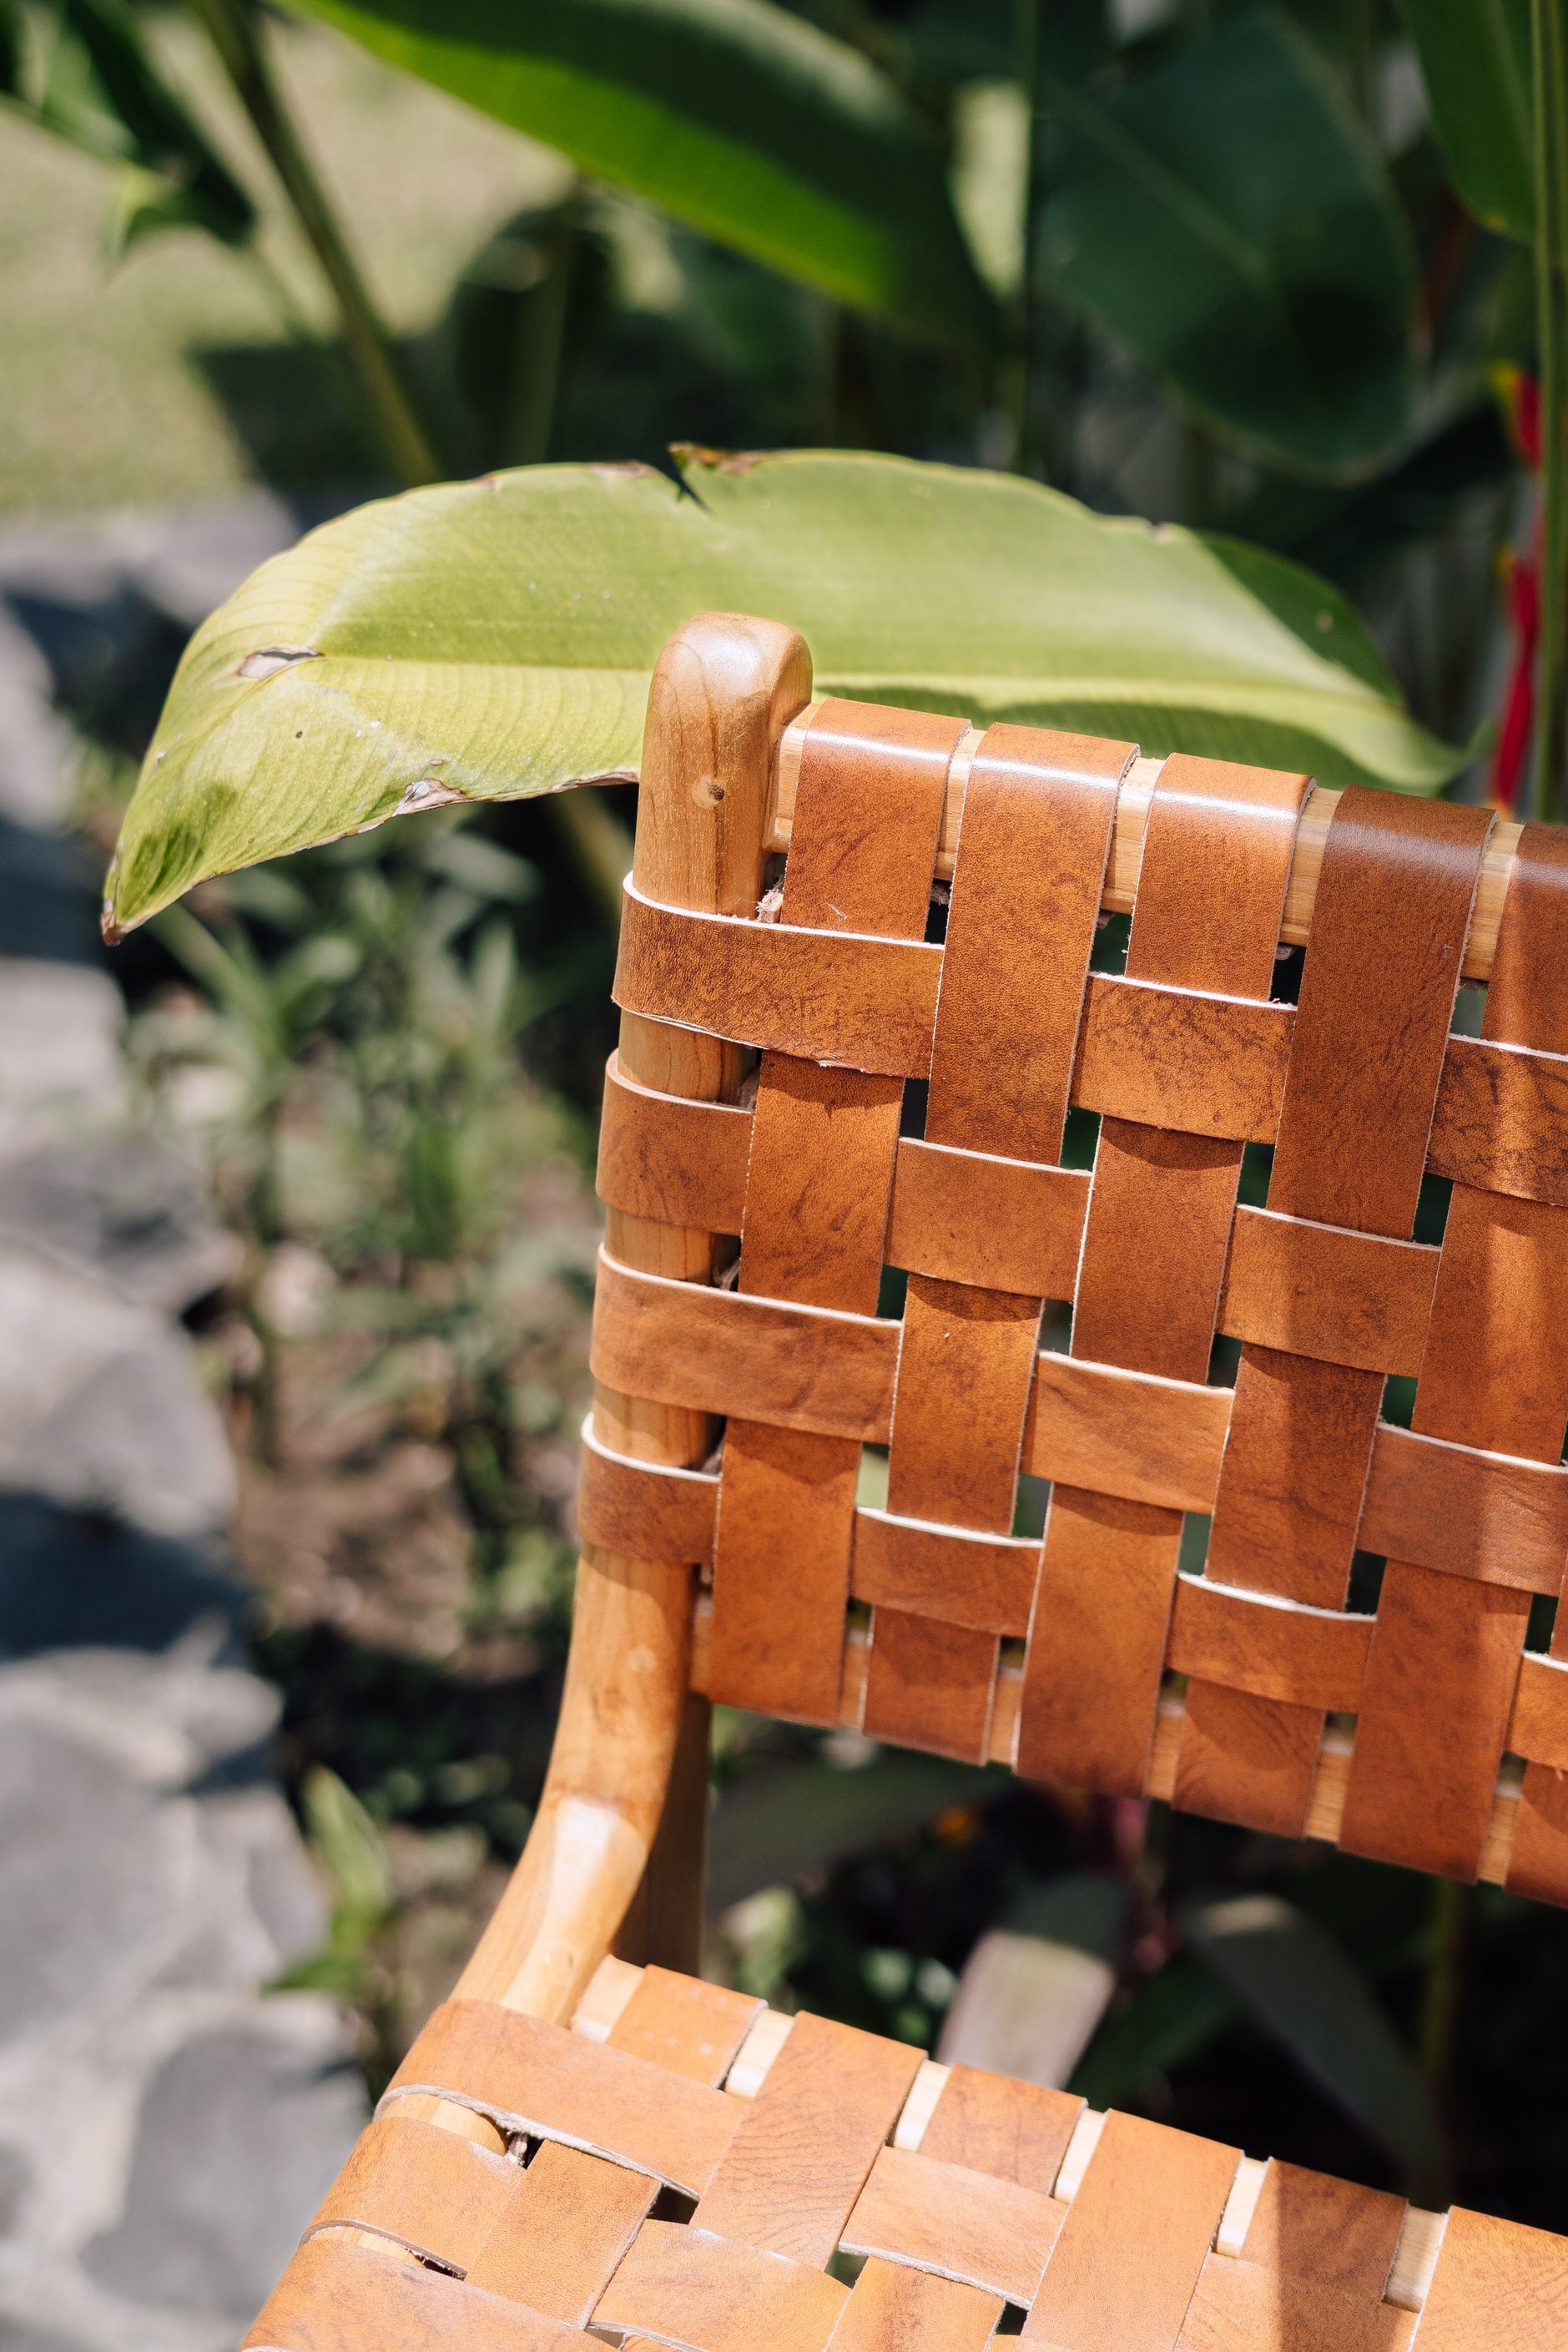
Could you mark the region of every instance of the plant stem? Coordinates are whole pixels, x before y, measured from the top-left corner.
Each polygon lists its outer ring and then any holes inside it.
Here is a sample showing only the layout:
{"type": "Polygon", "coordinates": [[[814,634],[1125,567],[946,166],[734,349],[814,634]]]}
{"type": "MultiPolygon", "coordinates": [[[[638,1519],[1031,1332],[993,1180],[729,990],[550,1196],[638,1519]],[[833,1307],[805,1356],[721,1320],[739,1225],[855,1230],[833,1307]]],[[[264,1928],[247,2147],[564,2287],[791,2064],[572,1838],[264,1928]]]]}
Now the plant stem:
{"type": "Polygon", "coordinates": [[[1439,2147],[1430,2172],[1411,2179],[1406,2192],[1418,2202],[1441,2209],[1451,2201],[1454,2136],[1448,2123],[1458,2051],[1458,2030],[1469,1964],[1474,1913],[1473,1889],[1462,1884],[1438,1878],[1434,1882],[1431,1945],[1419,2032],[1421,2063],[1435,2096],[1442,2126],[1439,2147]]]}
{"type": "Polygon", "coordinates": [[[1536,672],[1536,720],[1531,800],[1531,814],[1547,820],[1561,816],[1568,742],[1568,37],[1559,0],[1531,0],[1534,100],[1533,173],[1535,205],[1535,261],[1542,428],[1542,555],[1541,609],[1536,672]]]}
{"type": "Polygon", "coordinates": [[[243,0],[192,0],[336,298],[347,350],[388,458],[402,485],[414,488],[444,478],[434,445],[396,366],[385,329],[277,87],[256,23],[243,0]]]}
{"type": "Polygon", "coordinates": [[[612,936],[619,932],[623,880],[632,868],[632,839],[618,815],[592,790],[576,789],[549,796],[546,803],[601,919],[612,936]]]}
{"type": "Polygon", "coordinates": [[[575,183],[543,234],[549,261],[542,282],[519,302],[516,347],[511,353],[499,459],[506,466],[541,464],[547,460],[558,397],[572,267],[581,211],[580,190],[575,183]]]}
{"type": "Polygon", "coordinates": [[[1472,1903],[1472,1890],[1458,1883],[1441,1878],[1434,1882],[1432,1946],[1421,2023],[1422,2066],[1440,2101],[1446,2099],[1451,2084],[1456,2059],[1458,2027],[1468,1954],[1472,1903]]]}
{"type": "Polygon", "coordinates": [[[1009,352],[1005,363],[1004,399],[1014,426],[1013,471],[1032,475],[1036,465],[1034,415],[1037,388],[1034,381],[1038,325],[1035,285],[1038,263],[1038,217],[1043,164],[1042,47],[1040,21],[1043,0],[1014,0],[1015,73],[1025,92],[1029,108],[1023,192],[1023,228],[1020,276],[1012,308],[1009,352]]]}

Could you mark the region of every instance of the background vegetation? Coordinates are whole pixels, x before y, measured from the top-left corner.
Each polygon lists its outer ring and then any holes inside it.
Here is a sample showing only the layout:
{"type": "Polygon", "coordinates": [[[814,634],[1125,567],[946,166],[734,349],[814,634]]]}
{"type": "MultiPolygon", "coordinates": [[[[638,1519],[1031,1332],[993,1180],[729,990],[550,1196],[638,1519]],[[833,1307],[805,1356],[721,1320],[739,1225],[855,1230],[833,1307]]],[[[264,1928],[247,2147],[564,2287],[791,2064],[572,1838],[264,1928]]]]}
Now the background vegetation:
{"type": "MultiPolygon", "coordinates": [[[[26,172],[47,185],[47,132],[114,163],[110,232],[141,294],[107,281],[104,349],[201,427],[188,476],[156,433],[139,488],[204,487],[223,473],[221,416],[267,476],[337,505],[363,491],[536,459],[668,463],[667,443],[864,448],[1019,471],[1083,502],[1215,533],[1228,578],[1382,698],[1400,688],[1434,753],[1418,783],[1558,809],[1563,776],[1564,347],[1568,87],[1559,13],[1542,0],[1299,0],[1296,5],[818,0],[805,6],[314,0],[331,37],[230,1],[0,0],[0,81],[29,124],[26,172]],[[366,63],[364,50],[482,109],[432,167],[427,93],[366,63]],[[159,318],[193,349],[211,400],[195,404],[150,341],[159,318]]],[[[371,2073],[384,2068],[445,1983],[524,1833],[543,1769],[570,1611],[570,1496],[593,1227],[583,1176],[607,1026],[610,929],[626,791],[441,812],[203,887],[123,952],[149,1115],[201,1133],[246,1255],[244,1276],[199,1318],[246,1470],[238,1548],[259,1589],[259,1655],[286,1690],[287,1769],[340,1900],[332,1943],[313,1971],[357,2000],[371,2073]]],[[[716,1738],[713,1965],[761,1991],[928,2042],[978,1934],[1006,1920],[1104,1952],[1117,1990],[1076,2077],[1083,2089],[1263,2151],[1563,2226],[1568,2104],[1552,1997],[1568,1947],[1563,1921],[1492,1890],[1460,1892],[1314,1850],[728,1717],[716,1738]]],[[[85,818],[107,848],[157,694],[83,703],[85,818]]],[[[70,495],[114,476],[108,403],[70,387],[87,445],[70,495]]],[[[17,468],[52,487],[40,416],[14,353],[11,410],[40,435],[17,468]]]]}

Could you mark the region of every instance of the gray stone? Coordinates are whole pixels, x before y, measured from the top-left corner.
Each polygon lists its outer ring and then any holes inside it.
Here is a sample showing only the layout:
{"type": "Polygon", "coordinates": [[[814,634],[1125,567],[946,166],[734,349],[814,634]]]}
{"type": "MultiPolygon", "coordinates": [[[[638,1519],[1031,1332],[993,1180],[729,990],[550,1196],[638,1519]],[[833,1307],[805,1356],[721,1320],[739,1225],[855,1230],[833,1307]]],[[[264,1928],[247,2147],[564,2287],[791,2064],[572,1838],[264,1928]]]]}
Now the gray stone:
{"type": "Polygon", "coordinates": [[[225,1759],[256,1747],[277,1722],[277,1695],[252,1675],[206,1663],[202,1637],[160,1658],[116,1652],[68,1653],[0,1670],[0,2045],[25,2039],[67,2015],[84,2015],[174,1969],[188,1982],[243,1985],[309,1950],[322,1935],[322,1906],[288,1815],[275,1790],[264,1788],[171,1801],[225,1759]],[[193,1938],[204,1947],[204,1972],[175,1965],[193,1938]],[[267,1908],[250,1900],[260,1871],[267,1908]]]}
{"type": "MultiPolygon", "coordinates": [[[[152,1639],[187,1625],[175,1645],[44,1651],[0,1668],[0,2352],[226,2352],[267,2291],[362,2123],[364,2101],[340,2015],[321,1995],[263,1990],[324,1938],[326,1904],[287,1808],[266,1769],[278,1696],[254,1675],[219,1662],[236,1619],[202,1551],[234,1505],[233,1463],[185,1339],[167,1319],[230,1276],[235,1246],[210,1214],[200,1165],[129,1127],[120,996],[87,939],[26,918],[47,885],[75,920],[83,898],[68,841],[22,829],[64,825],[70,740],[52,702],[137,682],[257,563],[298,536],[298,517],[264,493],[186,515],[124,515],[0,532],[0,829],[6,827],[12,892],[0,909],[0,1481],[12,1518],[48,1517],[62,1549],[43,1571],[81,1614],[103,1579],[81,1510],[132,1528],[116,1540],[190,1558],[192,1599],[152,1639]]],[[[28,1600],[37,1530],[16,1561],[7,1636],[22,1651],[74,1623],[28,1600]]],[[[148,1645],[147,1600],[128,1600],[99,1638],[148,1645]]]]}
{"type": "Polygon", "coordinates": [[[0,2032],[8,2042],[97,2000],[135,1952],[157,1937],[176,1888],[157,1795],[115,1769],[111,1761],[41,1724],[13,1719],[0,1721],[0,1981],[5,1988],[0,2032]]]}
{"type": "Polygon", "coordinates": [[[198,1537],[223,1526],[234,1508],[234,1471],[222,1424],[195,1376],[188,1344],[158,1310],[178,1307],[223,1278],[233,1264],[233,1246],[202,1207],[193,1170],[169,1147],[106,1131],[123,1113],[125,1088],[120,1050],[124,1008],[110,977],[85,965],[0,958],[0,1487],[37,1494],[68,1507],[107,1512],[153,1533],[198,1537]]]}
{"type": "Polygon", "coordinates": [[[60,1651],[0,1672],[0,1719],[19,1716],[111,1758],[117,1769],[159,1789],[184,1789],[204,1779],[213,1765],[253,1747],[275,1727],[280,1706],[277,1691],[246,1670],[215,1663],[225,1630],[216,1620],[196,1625],[159,1656],[110,1648],[60,1651]]]}
{"type": "Polygon", "coordinates": [[[48,666],[31,635],[0,607],[0,812],[29,825],[51,828],[63,823],[68,812],[69,734],[52,708],[52,681],[48,666]]]}
{"type": "Polygon", "coordinates": [[[0,2237],[10,2235],[16,2225],[20,2207],[31,2179],[29,2169],[20,2151],[0,2146],[0,2237]]]}
{"type": "Polygon", "coordinates": [[[134,2300],[171,2304],[248,2320],[263,2302],[357,2134],[362,2114],[362,2087],[348,2071],[327,2072],[267,2032],[231,2029],[197,2038],[174,2053],[152,2083],[143,2101],[124,2214],[118,2226],[89,2242],[81,2259],[90,2279],[134,2300]]]}
{"type": "Polygon", "coordinates": [[[122,1650],[63,1651],[0,1667],[0,2185],[10,2197],[10,2234],[0,2229],[0,2332],[64,2326],[84,2352],[225,2352],[268,2289],[363,2121],[363,2091],[334,2007],[319,1995],[260,1990],[324,1938],[326,1905],[281,1796],[272,1785],[214,1786],[212,1774],[266,1738],[277,1719],[277,1694],[251,1674],[214,1663],[221,1619],[159,1655],[122,1650]]]}
{"type": "Polygon", "coordinates": [[[84,965],[32,958],[0,958],[0,1160],[57,1141],[63,1133],[91,1134],[121,1115],[126,1098],[125,1075],[120,1054],[125,1011],[118,989],[107,972],[84,965]]]}
{"type": "Polygon", "coordinates": [[[50,1416],[35,1425],[24,1448],[5,1448],[5,1483],[77,1507],[109,1513],[152,1532],[197,1537],[217,1530],[233,1513],[233,1463],[223,1445],[221,1428],[187,1363],[188,1349],[174,1333],[162,1330],[146,1346],[122,1348],[90,1370],[50,1416]]]}
{"type": "Polygon", "coordinates": [[[108,1512],[152,1532],[195,1537],[219,1528],[232,1514],[235,1494],[234,1464],[218,1414],[198,1384],[186,1339],[162,1316],[131,1299],[110,1282],[32,1249],[0,1243],[0,1486],[39,1494],[70,1507],[108,1512]]]}
{"type": "Polygon", "coordinates": [[[264,560],[295,542],[306,519],[293,506],[264,488],[235,497],[178,509],[129,509],[73,521],[13,523],[0,536],[0,592],[22,603],[30,598],[80,610],[107,607],[131,590],[176,622],[193,628],[264,560]]]}
{"type": "Polygon", "coordinates": [[[0,1166],[0,1239],[17,1239],[107,1276],[117,1287],[142,1304],[173,1315],[224,1283],[235,1269],[240,1245],[211,1215],[204,1171],[193,1156],[148,1134],[118,1132],[48,1145],[0,1166]]]}
{"type": "Polygon", "coordinates": [[[206,1801],[203,1811],[212,1825],[212,1833],[244,1844],[247,1865],[247,1889],[255,1914],[286,1965],[299,1961],[320,1948],[326,1927],[321,1886],[307,1860],[291,1816],[270,1791],[247,1791],[238,1798],[214,1797],[206,1801]],[[242,1807],[246,1817],[242,1829],[235,1821],[242,1807]]]}

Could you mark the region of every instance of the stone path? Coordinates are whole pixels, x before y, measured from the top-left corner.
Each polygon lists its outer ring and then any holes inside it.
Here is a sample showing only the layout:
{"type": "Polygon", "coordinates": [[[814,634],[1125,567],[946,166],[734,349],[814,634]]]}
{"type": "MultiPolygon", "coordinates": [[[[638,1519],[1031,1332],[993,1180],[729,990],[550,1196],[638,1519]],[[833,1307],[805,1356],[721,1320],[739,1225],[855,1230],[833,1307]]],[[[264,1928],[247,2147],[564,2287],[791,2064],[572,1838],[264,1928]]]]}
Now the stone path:
{"type": "Polygon", "coordinates": [[[364,2098],[335,2008],[321,1997],[265,1989],[323,1940],[323,1901],[272,1770],[277,1696],[245,1665],[243,1592],[228,1573],[221,1537],[233,1503],[233,1465],[176,1316],[225,1277],[232,1246],[206,1211],[200,1170],[131,1125],[120,1061],[121,999],[94,944],[91,866],[65,831],[67,739],[52,707],[55,689],[132,693],[151,641],[178,637],[254,563],[295,535],[296,518],[263,495],[214,512],[0,534],[0,2352],[225,2352],[237,2341],[362,2121],[364,2098]]]}

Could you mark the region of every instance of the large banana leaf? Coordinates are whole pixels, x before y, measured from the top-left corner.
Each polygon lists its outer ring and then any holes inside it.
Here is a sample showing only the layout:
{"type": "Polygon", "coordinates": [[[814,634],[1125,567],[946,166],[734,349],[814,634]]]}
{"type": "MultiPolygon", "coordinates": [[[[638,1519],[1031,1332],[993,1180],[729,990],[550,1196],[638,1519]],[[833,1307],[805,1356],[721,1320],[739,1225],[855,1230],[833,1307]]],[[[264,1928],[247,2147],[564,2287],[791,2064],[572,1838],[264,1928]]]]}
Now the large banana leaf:
{"type": "Polygon", "coordinates": [[[1400,0],[1401,9],[1421,63],[1436,130],[1461,198],[1479,219],[1528,243],[1533,237],[1535,207],[1532,171],[1532,83],[1530,0],[1400,0]]]}
{"type": "Polygon", "coordinates": [[[1283,466],[1339,477],[1366,471],[1388,455],[1410,425],[1417,257],[1404,214],[1377,154],[1349,110],[1326,65],[1288,19],[1261,12],[1237,18],[1106,97],[1088,86],[1052,83],[1049,100],[1055,121],[1050,190],[1040,218],[1038,247],[1043,278],[1060,297],[1092,315],[1210,425],[1283,466]]]}
{"type": "Polygon", "coordinates": [[[644,467],[546,466],[373,504],[323,527],[260,569],[196,634],[177,675],[122,833],[104,910],[110,935],[143,920],[199,880],[451,798],[514,799],[636,769],[649,670],[668,634],[704,609],[747,610],[794,624],[812,648],[819,688],[861,698],[1138,739],[1151,753],[1185,749],[1429,793],[1459,762],[1403,710],[1357,618],[1335,592],[1279,559],[1209,545],[1184,530],[1100,517],[1026,479],[875,456],[806,451],[752,460],[689,461],[693,495],[644,467]]]}
{"type": "Polygon", "coordinates": [[[635,188],[693,226],[847,302],[961,347],[985,345],[996,314],[956,221],[942,147],[894,84],[862,54],[765,0],[293,0],[382,57],[571,156],[584,172],[635,188]]]}

